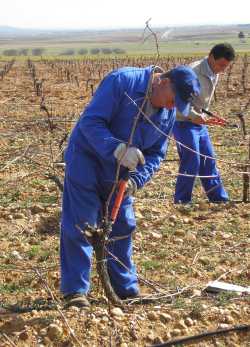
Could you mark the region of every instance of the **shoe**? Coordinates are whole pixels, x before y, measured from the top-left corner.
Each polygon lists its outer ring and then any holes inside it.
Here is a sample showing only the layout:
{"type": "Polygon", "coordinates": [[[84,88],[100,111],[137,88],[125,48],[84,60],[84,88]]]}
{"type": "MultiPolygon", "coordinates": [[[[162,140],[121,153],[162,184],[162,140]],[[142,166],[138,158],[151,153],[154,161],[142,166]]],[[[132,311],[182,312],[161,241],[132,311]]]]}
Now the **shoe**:
{"type": "Polygon", "coordinates": [[[132,295],[128,296],[122,298],[122,301],[129,303],[134,302],[136,304],[143,303],[141,304],[151,303],[153,302],[151,297],[149,296],[151,295],[137,293],[137,294],[132,295]]]}
{"type": "Polygon", "coordinates": [[[120,294],[119,298],[122,300],[126,300],[129,299],[140,298],[141,294],[140,296],[140,292],[135,293],[131,294],[121,296],[120,294]]]}
{"type": "Polygon", "coordinates": [[[89,307],[90,305],[90,304],[85,294],[77,293],[73,294],[71,294],[64,297],[65,303],[66,301],[65,308],[72,307],[74,306],[75,307],[81,308],[85,307],[89,307]]]}

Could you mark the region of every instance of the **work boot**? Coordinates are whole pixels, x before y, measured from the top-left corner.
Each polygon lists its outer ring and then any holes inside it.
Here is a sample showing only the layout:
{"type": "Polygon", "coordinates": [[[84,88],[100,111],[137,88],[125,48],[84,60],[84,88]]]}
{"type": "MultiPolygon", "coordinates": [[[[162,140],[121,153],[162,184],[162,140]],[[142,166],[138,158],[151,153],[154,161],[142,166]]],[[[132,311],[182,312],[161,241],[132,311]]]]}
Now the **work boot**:
{"type": "Polygon", "coordinates": [[[69,295],[68,295],[64,297],[65,303],[66,301],[65,308],[72,307],[72,306],[80,308],[89,307],[90,305],[90,304],[85,294],[77,293],[69,295]]]}
{"type": "Polygon", "coordinates": [[[120,294],[119,297],[121,300],[133,299],[138,298],[141,296],[139,290],[138,292],[130,294],[124,295],[121,296],[120,294]]]}

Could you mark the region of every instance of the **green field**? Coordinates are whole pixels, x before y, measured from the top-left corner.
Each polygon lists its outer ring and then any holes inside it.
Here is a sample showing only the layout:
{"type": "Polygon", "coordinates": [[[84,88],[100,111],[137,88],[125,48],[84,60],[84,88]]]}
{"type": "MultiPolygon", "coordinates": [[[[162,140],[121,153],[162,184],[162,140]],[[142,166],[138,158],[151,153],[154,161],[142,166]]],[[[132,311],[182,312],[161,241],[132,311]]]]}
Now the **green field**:
{"type": "MultiPolygon", "coordinates": [[[[157,53],[156,42],[150,37],[143,40],[143,29],[132,32],[121,31],[101,32],[58,33],[51,35],[32,35],[24,37],[20,36],[5,37],[0,35],[0,55],[4,55],[5,51],[9,49],[13,49],[18,51],[22,49],[28,49],[28,55],[32,55],[32,49],[39,48],[43,48],[43,56],[67,56],[66,51],[73,50],[72,56],[77,56],[80,49],[86,49],[91,56],[91,50],[96,48],[103,49],[122,49],[126,55],[151,55],[157,53]]],[[[242,40],[238,38],[239,29],[222,29],[225,27],[219,27],[218,31],[210,28],[206,31],[202,28],[200,32],[197,28],[178,31],[167,39],[162,37],[162,33],[158,35],[159,52],[161,55],[198,54],[208,52],[211,47],[217,43],[225,41],[231,43],[238,53],[250,51],[250,29],[244,30],[245,38],[242,40]]],[[[95,54],[97,57],[104,54],[95,54]]],[[[115,54],[108,54],[109,57],[115,54]]]]}

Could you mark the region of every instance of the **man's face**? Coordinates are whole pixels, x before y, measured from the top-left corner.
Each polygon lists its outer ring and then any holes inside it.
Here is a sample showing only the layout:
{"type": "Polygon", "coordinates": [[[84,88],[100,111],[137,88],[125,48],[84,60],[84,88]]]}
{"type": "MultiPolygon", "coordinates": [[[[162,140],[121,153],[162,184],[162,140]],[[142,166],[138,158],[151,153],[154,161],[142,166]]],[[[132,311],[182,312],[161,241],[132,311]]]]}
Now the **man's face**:
{"type": "Polygon", "coordinates": [[[175,93],[172,87],[172,85],[169,79],[159,79],[155,84],[154,82],[151,100],[151,102],[154,107],[172,109],[175,105],[175,93]]]}
{"type": "Polygon", "coordinates": [[[212,70],[215,74],[218,74],[224,72],[228,66],[229,66],[231,62],[224,58],[215,59],[213,56],[214,55],[210,55],[208,59],[209,65],[212,70]]]}

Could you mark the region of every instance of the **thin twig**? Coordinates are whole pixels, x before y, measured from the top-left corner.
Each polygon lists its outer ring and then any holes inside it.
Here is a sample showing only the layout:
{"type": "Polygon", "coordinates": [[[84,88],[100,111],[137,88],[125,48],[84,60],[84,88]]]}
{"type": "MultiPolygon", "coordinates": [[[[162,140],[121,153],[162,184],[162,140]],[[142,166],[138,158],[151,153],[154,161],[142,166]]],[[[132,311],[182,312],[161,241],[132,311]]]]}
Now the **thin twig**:
{"type": "Polygon", "coordinates": [[[157,34],[153,31],[149,25],[149,23],[151,20],[151,18],[147,20],[145,24],[146,24],[145,30],[144,31],[144,35],[147,29],[150,33],[144,40],[144,42],[151,36],[153,36],[155,43],[157,54],[155,65],[157,65],[158,61],[160,57],[159,46],[157,34]]]}
{"type": "Polygon", "coordinates": [[[30,147],[30,146],[29,144],[21,155],[15,158],[9,162],[2,168],[1,167],[0,172],[4,171],[5,170],[11,166],[13,164],[19,160],[26,156],[26,154],[28,151],[30,147]]]}
{"type": "Polygon", "coordinates": [[[8,340],[8,342],[11,346],[16,347],[16,344],[9,338],[7,334],[3,333],[0,333],[4,338],[7,342],[8,340]]]}
{"type": "Polygon", "coordinates": [[[48,285],[45,279],[43,278],[38,269],[34,268],[32,269],[41,281],[47,291],[50,295],[55,304],[55,306],[57,310],[61,316],[70,334],[79,347],[83,347],[82,343],[80,341],[75,334],[73,330],[70,326],[66,317],[62,311],[60,307],[60,305],[58,301],[54,295],[52,291],[48,285]]]}
{"type": "Polygon", "coordinates": [[[142,108],[138,106],[136,102],[125,92],[125,94],[131,101],[140,111],[141,113],[150,124],[161,134],[167,138],[171,141],[173,141],[177,144],[193,153],[198,154],[201,158],[202,156],[205,160],[207,159],[216,160],[224,163],[231,166],[237,166],[242,165],[241,163],[237,163],[231,162],[216,158],[211,156],[205,155],[197,151],[196,151],[182,143],[174,139],[174,138],[163,131],[146,115],[142,108]]]}

